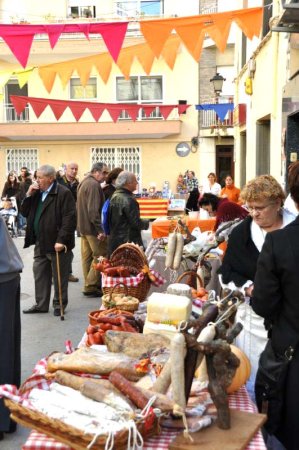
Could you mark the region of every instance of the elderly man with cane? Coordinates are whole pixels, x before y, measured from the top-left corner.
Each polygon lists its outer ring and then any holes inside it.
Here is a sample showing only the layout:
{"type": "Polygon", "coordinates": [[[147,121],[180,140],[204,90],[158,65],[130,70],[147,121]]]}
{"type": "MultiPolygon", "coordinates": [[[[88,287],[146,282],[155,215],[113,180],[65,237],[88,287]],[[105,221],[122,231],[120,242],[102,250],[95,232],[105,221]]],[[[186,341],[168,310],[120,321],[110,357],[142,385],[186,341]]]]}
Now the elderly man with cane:
{"type": "Polygon", "coordinates": [[[54,315],[63,318],[63,314],[68,302],[68,281],[71,256],[71,251],[74,247],[74,233],[76,226],[76,206],[72,194],[69,189],[57,183],[55,168],[49,165],[43,165],[37,171],[37,181],[30,186],[21,207],[21,212],[27,219],[27,224],[24,248],[35,245],[34,252],[33,275],[34,273],[36,304],[22,312],[26,314],[46,313],[49,309],[51,290],[52,274],[54,283],[54,296],[53,301],[54,315]]]}

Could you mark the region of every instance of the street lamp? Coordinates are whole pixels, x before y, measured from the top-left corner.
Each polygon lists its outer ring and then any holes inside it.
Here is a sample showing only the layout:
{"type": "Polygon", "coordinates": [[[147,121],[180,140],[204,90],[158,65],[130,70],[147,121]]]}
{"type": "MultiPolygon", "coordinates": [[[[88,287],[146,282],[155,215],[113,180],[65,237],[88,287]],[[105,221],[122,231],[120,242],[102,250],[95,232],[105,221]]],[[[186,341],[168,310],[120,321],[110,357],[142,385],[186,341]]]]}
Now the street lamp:
{"type": "Polygon", "coordinates": [[[212,79],[210,79],[210,82],[213,83],[214,93],[215,91],[216,97],[219,97],[222,90],[223,82],[227,80],[221,75],[222,74],[216,73],[212,79]]]}

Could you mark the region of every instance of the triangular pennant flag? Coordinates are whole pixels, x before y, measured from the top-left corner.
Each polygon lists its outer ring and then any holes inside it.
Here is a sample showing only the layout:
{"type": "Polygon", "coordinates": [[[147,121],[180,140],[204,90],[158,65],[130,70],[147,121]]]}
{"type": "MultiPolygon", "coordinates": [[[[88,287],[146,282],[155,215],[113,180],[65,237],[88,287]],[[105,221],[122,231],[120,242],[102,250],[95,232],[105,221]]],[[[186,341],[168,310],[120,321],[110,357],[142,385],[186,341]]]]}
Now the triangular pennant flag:
{"type": "Polygon", "coordinates": [[[157,58],[159,57],[164,46],[166,41],[170,35],[174,27],[172,22],[160,20],[154,20],[150,21],[140,21],[140,29],[148,44],[157,58]]]}
{"type": "Polygon", "coordinates": [[[106,109],[109,113],[114,123],[115,122],[118,120],[120,114],[123,109],[121,106],[117,105],[106,104],[106,109]]]}
{"type": "Polygon", "coordinates": [[[96,105],[89,105],[88,108],[94,119],[97,122],[101,116],[105,108],[105,105],[98,105],[94,104],[96,105]]]}
{"type": "Polygon", "coordinates": [[[154,53],[152,51],[148,45],[144,45],[142,49],[141,49],[137,52],[136,56],[140,63],[145,73],[148,75],[150,74],[151,70],[155,57],[154,53]]]}
{"type": "Polygon", "coordinates": [[[47,107],[47,103],[43,102],[42,99],[38,99],[30,98],[29,102],[37,118],[41,117],[40,116],[46,108],[47,107]]]}
{"type": "Polygon", "coordinates": [[[244,33],[249,39],[253,39],[254,36],[259,37],[260,32],[262,24],[263,16],[263,8],[257,7],[259,8],[251,8],[233,12],[233,19],[238,25],[244,33]]]}
{"type": "Polygon", "coordinates": [[[162,105],[158,107],[160,108],[159,109],[161,114],[165,120],[167,119],[169,115],[176,106],[170,105],[162,105]]]}
{"type": "Polygon", "coordinates": [[[56,76],[56,72],[48,66],[40,66],[38,70],[39,75],[48,93],[50,93],[53,87],[55,80],[56,76]]]}
{"type": "Polygon", "coordinates": [[[73,115],[77,122],[79,121],[82,115],[87,107],[87,105],[85,105],[81,102],[69,102],[69,104],[68,105],[73,115]]]}
{"type": "Polygon", "coordinates": [[[10,95],[10,101],[13,105],[17,113],[17,115],[20,115],[24,110],[25,109],[28,102],[28,98],[23,96],[20,96],[10,95]]]}
{"type": "Polygon", "coordinates": [[[126,79],[129,79],[130,75],[131,66],[132,66],[135,56],[136,52],[136,49],[127,48],[127,49],[121,51],[117,61],[117,64],[120,70],[126,79]]]}
{"type": "Polygon", "coordinates": [[[86,23],[82,24],[77,24],[77,26],[80,31],[81,32],[85,35],[88,40],[89,40],[90,24],[91,23],[86,23]]]}
{"type": "Polygon", "coordinates": [[[161,55],[170,69],[173,70],[179,48],[181,44],[179,37],[175,35],[176,36],[171,36],[167,41],[161,53],[161,55]]]}
{"type": "Polygon", "coordinates": [[[68,105],[67,102],[56,100],[49,100],[48,103],[51,108],[56,119],[58,121],[66,109],[68,105]]]}
{"type": "Polygon", "coordinates": [[[150,115],[154,110],[157,106],[158,105],[139,105],[141,106],[144,113],[146,117],[149,117],[150,115]]]}
{"type": "Polygon", "coordinates": [[[73,68],[71,67],[67,68],[65,68],[64,71],[59,72],[58,75],[61,81],[63,88],[64,89],[67,85],[73,73],[73,68]]]}
{"type": "Polygon", "coordinates": [[[13,32],[7,29],[7,30],[3,29],[4,25],[0,25],[0,36],[6,43],[16,58],[24,68],[26,67],[30,52],[35,32],[36,31],[31,30],[23,29],[22,25],[17,25],[22,28],[17,29],[17,32],[13,32]]]}
{"type": "Polygon", "coordinates": [[[110,54],[106,53],[102,54],[101,54],[96,58],[94,58],[93,63],[97,70],[104,83],[107,83],[108,80],[111,72],[112,66],[112,60],[110,54]]]}
{"type": "Polygon", "coordinates": [[[50,25],[44,25],[46,31],[48,35],[51,48],[53,49],[57,43],[58,40],[61,34],[63,33],[65,26],[64,24],[54,24],[50,25]]]}
{"type": "Polygon", "coordinates": [[[232,15],[230,11],[222,13],[214,14],[210,14],[213,22],[213,26],[207,27],[206,31],[216,44],[219,50],[222,52],[225,50],[230,30],[232,21],[232,15]],[[211,30],[217,28],[217,34],[211,30]]]}
{"type": "Polygon", "coordinates": [[[103,24],[100,32],[108,50],[115,62],[117,61],[120,51],[121,50],[128,26],[128,22],[119,22],[121,23],[107,24],[103,24]]]}
{"type": "Polygon", "coordinates": [[[15,72],[16,77],[17,75],[19,87],[22,89],[23,86],[28,83],[28,81],[33,72],[34,68],[32,68],[27,70],[21,71],[19,71],[15,72]]]}
{"type": "Polygon", "coordinates": [[[179,115],[185,113],[186,111],[190,106],[191,105],[183,104],[179,104],[178,107],[178,113],[179,115]]]}
{"type": "Polygon", "coordinates": [[[140,105],[136,105],[136,104],[134,105],[126,105],[125,110],[129,115],[133,121],[137,121],[135,120],[137,119],[140,107],[140,105]]]}

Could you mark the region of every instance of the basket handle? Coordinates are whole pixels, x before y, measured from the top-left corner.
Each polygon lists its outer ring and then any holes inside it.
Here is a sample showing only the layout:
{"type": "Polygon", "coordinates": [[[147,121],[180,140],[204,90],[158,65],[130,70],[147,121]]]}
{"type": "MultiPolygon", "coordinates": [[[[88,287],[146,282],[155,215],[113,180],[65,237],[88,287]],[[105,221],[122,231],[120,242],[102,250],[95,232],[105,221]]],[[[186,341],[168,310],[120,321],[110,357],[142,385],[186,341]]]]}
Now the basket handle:
{"type": "Polygon", "coordinates": [[[123,283],[119,282],[121,283],[116,283],[113,287],[110,293],[109,301],[112,301],[112,295],[114,291],[115,288],[119,286],[123,286],[125,289],[125,293],[126,297],[128,294],[128,290],[127,286],[123,283]]]}
{"type": "Polygon", "coordinates": [[[204,285],[201,277],[194,271],[190,270],[183,273],[177,278],[176,283],[180,283],[185,276],[190,275],[194,277],[194,275],[197,279],[201,287],[204,287],[204,285]]]}

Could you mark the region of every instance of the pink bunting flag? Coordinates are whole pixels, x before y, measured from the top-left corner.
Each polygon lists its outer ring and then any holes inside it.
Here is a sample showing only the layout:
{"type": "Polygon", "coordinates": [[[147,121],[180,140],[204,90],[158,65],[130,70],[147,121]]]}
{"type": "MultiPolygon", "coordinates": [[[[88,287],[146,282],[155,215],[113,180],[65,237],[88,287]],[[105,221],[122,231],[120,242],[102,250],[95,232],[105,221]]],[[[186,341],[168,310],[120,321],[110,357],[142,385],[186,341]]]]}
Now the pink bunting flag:
{"type": "Polygon", "coordinates": [[[106,46],[114,61],[117,61],[127,30],[128,22],[120,22],[116,23],[88,23],[82,24],[78,23],[72,24],[48,24],[42,25],[20,24],[0,24],[0,36],[6,43],[16,58],[25,69],[27,64],[33,40],[36,34],[47,34],[50,42],[51,48],[53,49],[62,33],[70,34],[71,33],[83,33],[88,39],[90,34],[101,34],[106,46]]]}

